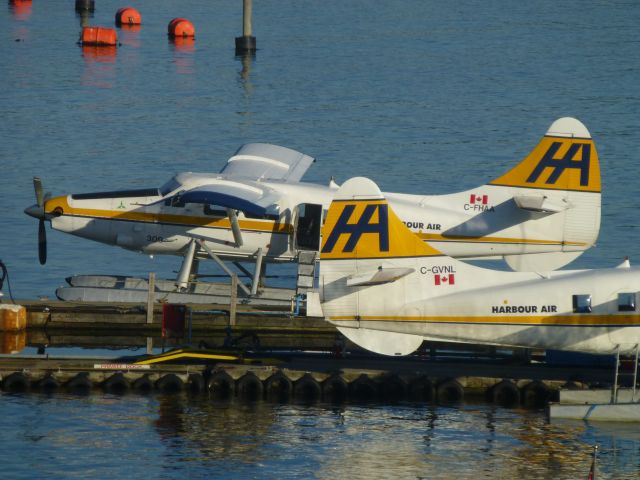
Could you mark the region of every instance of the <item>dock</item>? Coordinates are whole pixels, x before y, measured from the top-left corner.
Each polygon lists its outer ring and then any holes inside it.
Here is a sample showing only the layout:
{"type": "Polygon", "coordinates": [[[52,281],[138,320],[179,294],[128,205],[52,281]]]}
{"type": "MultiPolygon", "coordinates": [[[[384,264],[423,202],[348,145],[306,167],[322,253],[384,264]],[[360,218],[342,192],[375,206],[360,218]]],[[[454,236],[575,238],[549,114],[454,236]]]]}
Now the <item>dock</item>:
{"type": "Polygon", "coordinates": [[[543,407],[550,401],[558,400],[561,388],[573,388],[588,392],[591,386],[606,384],[611,378],[610,367],[554,366],[531,359],[527,352],[517,350],[501,352],[486,346],[458,346],[431,343],[412,356],[391,358],[367,353],[341,337],[333,326],[321,318],[307,317],[294,303],[287,309],[277,306],[237,304],[233,310],[229,304],[212,305],[186,304],[187,324],[181,338],[164,338],[163,304],[154,304],[152,316],[141,303],[68,302],[48,300],[19,301],[27,309],[27,330],[19,332],[5,332],[3,344],[19,351],[21,346],[38,347],[35,355],[0,355],[0,386],[4,391],[49,393],[62,391],[85,394],[95,392],[144,394],[181,392],[223,399],[298,401],[413,401],[447,403],[482,401],[507,406],[543,407]],[[111,357],[57,357],[54,348],[63,346],[121,349],[111,357]],[[164,346],[165,355],[139,355],[122,357],[122,348],[147,348],[151,342],[155,347],[164,346]]]}
{"type": "MultiPolygon", "coordinates": [[[[97,346],[103,345],[129,347],[145,345],[147,338],[152,338],[155,345],[160,345],[162,332],[163,304],[153,304],[153,315],[148,316],[146,306],[139,303],[75,302],[44,300],[17,302],[27,308],[27,332],[30,344],[97,346]]],[[[289,305],[287,311],[281,307],[259,306],[238,303],[233,310],[229,304],[208,305],[187,304],[186,335],[190,327],[191,343],[197,344],[203,342],[212,347],[222,347],[230,334],[244,346],[254,346],[256,339],[261,347],[275,348],[332,349],[335,343],[337,331],[332,325],[317,317],[308,317],[295,312],[295,305],[289,305]]]]}

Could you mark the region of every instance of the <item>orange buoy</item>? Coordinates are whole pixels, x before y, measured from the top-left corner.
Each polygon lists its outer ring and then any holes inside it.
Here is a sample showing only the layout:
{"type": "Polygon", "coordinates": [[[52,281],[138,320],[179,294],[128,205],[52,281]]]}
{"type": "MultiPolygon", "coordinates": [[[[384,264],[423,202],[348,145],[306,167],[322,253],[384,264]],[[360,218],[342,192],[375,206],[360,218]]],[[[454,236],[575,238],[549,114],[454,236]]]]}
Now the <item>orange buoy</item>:
{"type": "Polygon", "coordinates": [[[82,35],[82,45],[107,46],[113,46],[117,45],[117,35],[114,29],[99,27],[93,27],[89,26],[83,28],[82,35]]]}
{"type": "Polygon", "coordinates": [[[169,36],[174,37],[195,37],[195,29],[192,23],[188,20],[184,18],[173,18],[168,25],[168,32],[169,36]]]}
{"type": "Polygon", "coordinates": [[[9,0],[10,9],[17,19],[24,20],[28,19],[31,14],[32,8],[32,0],[9,0]]]}
{"type": "Polygon", "coordinates": [[[141,25],[141,15],[135,8],[129,7],[121,7],[116,13],[115,17],[115,21],[116,25],[120,26],[125,25],[141,25]]]}

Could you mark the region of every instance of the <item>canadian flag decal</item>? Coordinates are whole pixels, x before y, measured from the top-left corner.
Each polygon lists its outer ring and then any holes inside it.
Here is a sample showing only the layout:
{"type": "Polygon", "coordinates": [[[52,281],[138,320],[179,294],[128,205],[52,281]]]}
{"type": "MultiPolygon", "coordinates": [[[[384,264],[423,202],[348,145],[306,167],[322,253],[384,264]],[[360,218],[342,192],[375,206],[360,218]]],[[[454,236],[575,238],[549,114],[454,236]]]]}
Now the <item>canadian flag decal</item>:
{"type": "Polygon", "coordinates": [[[488,195],[479,195],[471,194],[469,203],[472,204],[478,204],[487,205],[488,203],[488,195]]]}
{"type": "Polygon", "coordinates": [[[438,274],[434,275],[434,279],[435,283],[436,286],[440,285],[444,285],[448,284],[451,285],[455,284],[455,277],[453,273],[449,273],[451,274],[442,275],[438,274]]]}

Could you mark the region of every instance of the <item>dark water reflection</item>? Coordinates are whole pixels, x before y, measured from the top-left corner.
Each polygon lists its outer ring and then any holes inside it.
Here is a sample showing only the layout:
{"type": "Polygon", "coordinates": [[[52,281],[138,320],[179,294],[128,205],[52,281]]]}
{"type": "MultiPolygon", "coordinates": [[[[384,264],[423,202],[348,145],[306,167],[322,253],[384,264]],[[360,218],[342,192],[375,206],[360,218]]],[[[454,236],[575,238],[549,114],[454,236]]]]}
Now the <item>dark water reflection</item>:
{"type": "Polygon", "coordinates": [[[599,478],[638,479],[640,436],[635,428],[577,422],[546,423],[542,413],[469,404],[454,408],[427,405],[405,404],[391,406],[361,405],[303,405],[262,402],[215,402],[203,397],[174,396],[100,395],[77,397],[62,394],[51,396],[3,394],[0,399],[4,412],[0,420],[0,441],[12,449],[4,449],[0,455],[4,471],[12,478],[119,478],[144,475],[154,478],[421,478],[429,479],[518,478],[585,479],[590,465],[591,446],[596,443],[600,446],[599,478]]]}

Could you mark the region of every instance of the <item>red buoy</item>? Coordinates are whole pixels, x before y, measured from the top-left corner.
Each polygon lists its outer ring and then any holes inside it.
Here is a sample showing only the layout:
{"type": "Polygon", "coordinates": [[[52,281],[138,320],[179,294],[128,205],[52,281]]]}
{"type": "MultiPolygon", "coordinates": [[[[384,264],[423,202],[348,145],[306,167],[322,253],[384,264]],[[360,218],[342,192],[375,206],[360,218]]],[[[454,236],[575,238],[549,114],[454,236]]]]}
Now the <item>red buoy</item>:
{"type": "Polygon", "coordinates": [[[168,35],[172,37],[195,37],[195,29],[192,23],[188,20],[184,18],[173,18],[168,25],[168,35]]]}
{"type": "Polygon", "coordinates": [[[141,25],[141,15],[135,8],[129,7],[121,7],[116,13],[115,17],[115,21],[116,25],[120,26],[125,25],[141,25]]]}
{"type": "Polygon", "coordinates": [[[89,26],[83,28],[82,35],[82,45],[107,46],[113,46],[117,45],[117,35],[114,29],[99,27],[93,27],[89,26]]]}
{"type": "Polygon", "coordinates": [[[32,0],[9,0],[10,9],[17,19],[24,20],[28,19],[31,14],[32,8],[32,0]]]}

